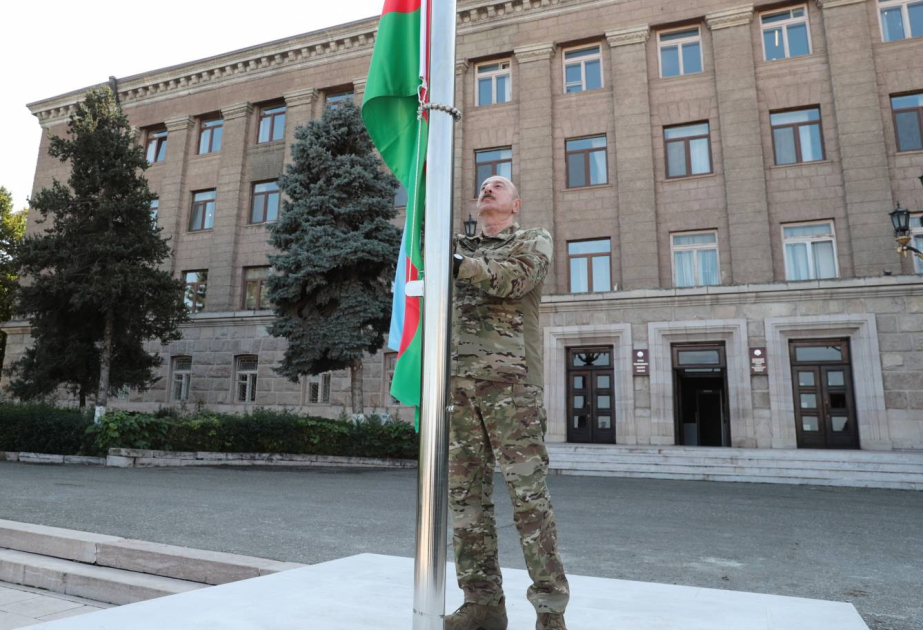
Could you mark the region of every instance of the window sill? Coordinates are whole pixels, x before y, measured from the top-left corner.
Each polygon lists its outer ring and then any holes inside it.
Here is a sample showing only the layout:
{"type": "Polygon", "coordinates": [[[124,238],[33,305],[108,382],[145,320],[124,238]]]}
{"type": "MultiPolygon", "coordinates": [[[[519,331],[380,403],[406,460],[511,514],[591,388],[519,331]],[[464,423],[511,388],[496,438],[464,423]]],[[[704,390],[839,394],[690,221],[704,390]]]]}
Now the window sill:
{"type": "Polygon", "coordinates": [[[804,162],[793,163],[791,164],[775,165],[770,166],[770,170],[777,169],[788,169],[796,167],[814,166],[832,164],[832,161],[828,159],[823,160],[804,162]]]}
{"type": "Polygon", "coordinates": [[[600,189],[611,188],[614,186],[609,183],[601,184],[570,188],[566,188],[562,191],[566,193],[577,192],[600,189]]]}
{"type": "Polygon", "coordinates": [[[244,228],[250,228],[263,227],[274,224],[278,221],[266,221],[268,222],[250,223],[245,224],[244,228]]]}
{"type": "Polygon", "coordinates": [[[509,101],[501,103],[493,103],[485,105],[475,105],[474,110],[471,114],[475,114],[480,111],[495,109],[501,109],[505,107],[509,107],[517,104],[517,100],[514,99],[509,101]]]}
{"type": "Polygon", "coordinates": [[[200,160],[206,160],[212,158],[218,158],[221,154],[220,150],[218,151],[214,151],[209,153],[193,155],[188,159],[197,161],[200,160]]]}
{"type": "Polygon", "coordinates": [[[208,229],[194,230],[187,230],[187,234],[196,234],[211,233],[213,230],[213,228],[206,228],[208,229]]]}
{"type": "Polygon", "coordinates": [[[149,168],[153,168],[161,166],[165,164],[165,160],[160,160],[162,161],[152,162],[148,162],[148,166],[149,168]]]}
{"type": "Polygon", "coordinates": [[[923,155],[923,149],[915,149],[917,150],[900,151],[896,151],[894,154],[896,158],[903,156],[908,156],[923,155]]]}
{"type": "Polygon", "coordinates": [[[604,85],[598,88],[587,89],[576,92],[565,92],[560,96],[569,97],[577,97],[581,95],[599,93],[606,93],[606,86],[604,85]]]}
{"type": "Polygon", "coordinates": [[[663,183],[677,183],[684,182],[692,180],[696,180],[709,178],[716,177],[719,173],[714,172],[709,174],[694,175],[682,177],[666,178],[663,180],[663,183]]]}
{"type": "Polygon", "coordinates": [[[813,52],[807,55],[802,55],[771,60],[764,59],[757,62],[757,68],[765,68],[774,67],[781,64],[783,62],[807,62],[810,60],[816,61],[824,59],[824,55],[819,54],[815,52],[813,52]]]}
{"type": "Polygon", "coordinates": [[[279,140],[263,142],[258,142],[251,145],[253,149],[264,149],[275,148],[284,146],[285,142],[284,138],[279,140]]]}
{"type": "Polygon", "coordinates": [[[710,71],[704,71],[686,74],[670,77],[655,77],[652,81],[653,84],[675,84],[685,82],[692,82],[709,79],[714,74],[710,71]]]}

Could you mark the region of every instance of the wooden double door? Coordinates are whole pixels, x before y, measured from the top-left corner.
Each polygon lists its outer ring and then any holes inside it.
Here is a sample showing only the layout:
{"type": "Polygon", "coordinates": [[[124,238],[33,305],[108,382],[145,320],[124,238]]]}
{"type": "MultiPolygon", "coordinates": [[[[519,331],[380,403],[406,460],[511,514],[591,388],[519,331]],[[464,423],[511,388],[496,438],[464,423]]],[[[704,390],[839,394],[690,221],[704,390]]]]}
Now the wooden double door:
{"type": "Polygon", "coordinates": [[[811,340],[807,341],[790,341],[790,348],[797,440],[798,448],[839,449],[858,449],[860,445],[854,399],[852,367],[848,340],[811,340]]]}
{"type": "Polygon", "coordinates": [[[572,348],[568,350],[568,404],[567,441],[577,443],[615,443],[614,373],[611,347],[597,347],[595,348],[572,348]]]}

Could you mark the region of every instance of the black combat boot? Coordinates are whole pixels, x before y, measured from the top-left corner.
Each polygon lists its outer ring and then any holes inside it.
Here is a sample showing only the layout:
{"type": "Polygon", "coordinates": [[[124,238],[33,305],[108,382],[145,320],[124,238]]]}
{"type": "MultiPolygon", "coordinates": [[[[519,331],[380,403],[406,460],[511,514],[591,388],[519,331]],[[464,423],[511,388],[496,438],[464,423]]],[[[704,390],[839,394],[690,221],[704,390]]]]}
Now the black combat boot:
{"type": "Polygon", "coordinates": [[[505,605],[505,598],[502,598],[497,605],[485,605],[467,602],[452,614],[445,618],[445,630],[507,630],[508,620],[505,605]]]}

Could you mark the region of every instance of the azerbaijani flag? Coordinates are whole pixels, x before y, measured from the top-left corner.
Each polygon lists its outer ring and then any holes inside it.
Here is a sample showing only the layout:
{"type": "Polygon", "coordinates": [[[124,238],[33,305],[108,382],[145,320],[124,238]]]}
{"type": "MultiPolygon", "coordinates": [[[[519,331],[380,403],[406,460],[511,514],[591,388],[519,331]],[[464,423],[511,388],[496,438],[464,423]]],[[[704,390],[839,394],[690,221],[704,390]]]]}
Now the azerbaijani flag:
{"type": "Polygon", "coordinates": [[[408,191],[407,214],[395,279],[391,327],[388,346],[398,353],[390,394],[404,404],[415,407],[418,429],[422,373],[422,335],[421,298],[406,296],[406,282],[422,279],[423,265],[421,243],[425,190],[425,164],[428,133],[428,112],[421,112],[420,105],[428,101],[430,0],[386,0],[379,25],[362,107],[362,116],[369,133],[383,160],[408,191]]]}

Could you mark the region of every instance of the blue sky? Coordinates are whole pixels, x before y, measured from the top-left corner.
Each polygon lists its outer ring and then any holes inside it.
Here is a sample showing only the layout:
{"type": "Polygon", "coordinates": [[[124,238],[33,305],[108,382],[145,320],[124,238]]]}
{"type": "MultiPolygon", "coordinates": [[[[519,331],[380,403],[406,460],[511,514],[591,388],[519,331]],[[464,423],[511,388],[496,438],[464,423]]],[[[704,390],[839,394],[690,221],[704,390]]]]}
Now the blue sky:
{"type": "Polygon", "coordinates": [[[6,2],[0,12],[4,32],[0,40],[0,58],[5,60],[0,71],[0,185],[12,191],[16,210],[25,207],[32,186],[42,129],[25,104],[105,81],[111,76],[123,77],[380,14],[383,0],[348,0],[332,3],[308,0],[250,4],[240,3],[232,10],[220,10],[215,3],[198,0],[162,0],[140,3],[117,0],[93,0],[83,3],[48,0],[41,2],[6,2]]]}

